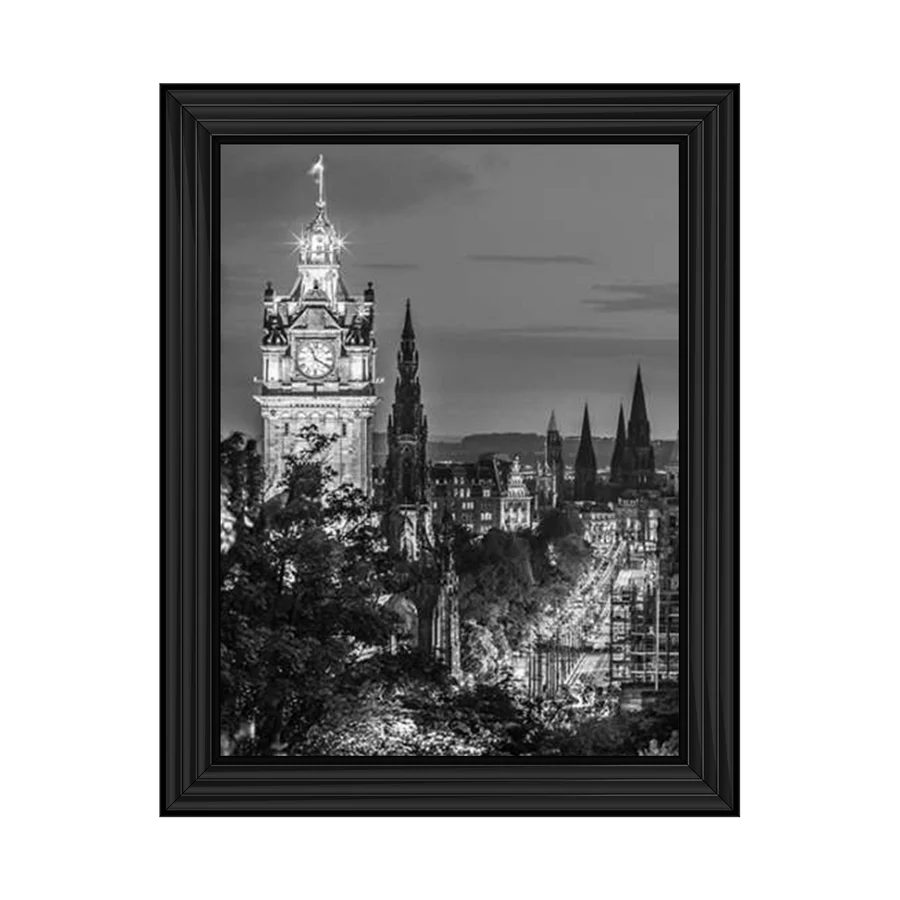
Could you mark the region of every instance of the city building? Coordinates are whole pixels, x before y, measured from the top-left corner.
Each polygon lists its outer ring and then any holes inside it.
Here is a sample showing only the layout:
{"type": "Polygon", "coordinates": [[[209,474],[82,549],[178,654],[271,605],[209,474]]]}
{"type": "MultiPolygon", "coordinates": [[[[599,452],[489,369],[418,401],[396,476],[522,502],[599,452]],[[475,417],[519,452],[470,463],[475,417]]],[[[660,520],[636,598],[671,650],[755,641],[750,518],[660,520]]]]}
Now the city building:
{"type": "Polygon", "coordinates": [[[308,426],[335,440],[328,448],[326,462],[334,471],[338,482],[351,484],[369,494],[371,489],[373,415],[378,401],[375,389],[375,347],[374,332],[375,294],[371,281],[362,295],[350,295],[341,275],[341,254],[346,242],[328,218],[324,190],[324,163],[320,157],[313,169],[320,190],[315,215],[297,238],[297,275],[291,291],[280,295],[269,281],[263,296],[262,375],[256,379],[260,392],[253,398],[260,404],[263,423],[263,458],[269,495],[277,491],[284,469],[284,458],[300,455],[308,446],[308,426]]]}
{"type": "Polygon", "coordinates": [[[618,573],[612,594],[611,606],[610,661],[610,683],[617,688],[626,689],[636,686],[654,690],[678,680],[679,643],[678,636],[679,610],[677,590],[662,590],[659,577],[653,566],[639,569],[623,569],[618,573]]]}
{"type": "Polygon", "coordinates": [[[526,487],[518,457],[513,459],[501,454],[489,454],[480,457],[477,461],[465,463],[436,463],[431,466],[434,511],[447,505],[452,511],[454,520],[477,534],[483,534],[494,528],[511,531],[532,528],[534,499],[526,487]]]}
{"type": "Polygon", "coordinates": [[[587,503],[579,505],[578,514],[584,525],[584,539],[596,549],[605,552],[610,550],[616,546],[619,540],[619,517],[613,503],[587,503]]]}
{"type": "Polygon", "coordinates": [[[667,488],[677,495],[679,492],[679,434],[677,431],[675,444],[669,459],[665,467],[667,488]]]}

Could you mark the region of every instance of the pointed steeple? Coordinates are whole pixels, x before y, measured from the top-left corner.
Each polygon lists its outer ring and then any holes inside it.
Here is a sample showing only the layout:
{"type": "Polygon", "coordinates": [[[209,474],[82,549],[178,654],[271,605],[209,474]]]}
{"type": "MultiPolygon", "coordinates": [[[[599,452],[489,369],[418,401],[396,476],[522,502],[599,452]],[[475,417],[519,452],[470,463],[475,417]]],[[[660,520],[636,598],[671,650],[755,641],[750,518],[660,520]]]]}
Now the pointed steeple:
{"type": "Polygon", "coordinates": [[[638,365],[629,421],[629,436],[634,440],[637,436],[633,431],[646,422],[648,426],[648,437],[649,435],[649,425],[645,398],[640,365],[638,365]]]}
{"type": "Polygon", "coordinates": [[[623,404],[620,402],[616,437],[617,444],[620,440],[623,446],[627,439],[624,414],[623,404]]]}
{"type": "Polygon", "coordinates": [[[575,500],[593,500],[596,483],[596,460],[591,433],[587,402],[585,404],[580,442],[577,452],[575,464],[575,500]]]}
{"type": "Polygon", "coordinates": [[[577,458],[582,458],[583,454],[586,461],[589,456],[591,460],[594,461],[594,455],[589,416],[588,406],[585,402],[583,417],[581,435],[577,458]]]}
{"type": "Polygon", "coordinates": [[[616,484],[622,480],[624,462],[627,450],[627,437],[623,405],[624,404],[620,403],[615,441],[610,466],[610,481],[616,484]]]}
{"type": "Polygon", "coordinates": [[[411,317],[411,310],[410,299],[407,298],[404,324],[402,334],[402,340],[406,341],[407,340],[413,341],[416,339],[411,317]]]}
{"type": "Polygon", "coordinates": [[[584,415],[581,421],[581,440],[582,446],[587,441],[590,445],[591,435],[591,420],[588,413],[587,402],[584,405],[584,415]]]}
{"type": "Polygon", "coordinates": [[[427,441],[427,423],[421,398],[421,387],[418,375],[419,358],[411,316],[411,305],[408,299],[398,355],[398,371],[388,430],[388,458],[386,463],[385,498],[399,506],[421,506],[426,500],[428,490],[427,441]]]}
{"type": "Polygon", "coordinates": [[[630,414],[627,430],[627,451],[625,455],[623,479],[629,486],[641,488],[653,486],[655,478],[655,455],[651,440],[651,430],[644,391],[640,366],[638,365],[630,414]]]}
{"type": "Polygon", "coordinates": [[[405,316],[400,345],[398,352],[398,363],[401,373],[405,373],[410,378],[415,375],[418,365],[418,352],[416,346],[416,338],[411,316],[411,309],[410,300],[407,298],[405,316]]]}
{"type": "Polygon", "coordinates": [[[549,422],[547,428],[547,432],[558,432],[558,429],[555,417],[555,410],[552,410],[549,422]]]}

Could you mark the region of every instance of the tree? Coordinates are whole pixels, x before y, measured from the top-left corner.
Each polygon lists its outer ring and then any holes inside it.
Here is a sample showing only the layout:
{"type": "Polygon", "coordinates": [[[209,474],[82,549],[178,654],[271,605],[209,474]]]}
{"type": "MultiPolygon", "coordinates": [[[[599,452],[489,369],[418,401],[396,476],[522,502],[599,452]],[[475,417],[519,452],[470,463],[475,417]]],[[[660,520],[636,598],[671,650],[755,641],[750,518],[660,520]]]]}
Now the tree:
{"type": "Polygon", "coordinates": [[[321,457],[331,441],[309,428],[304,435],[307,450],[287,463],[278,495],[265,499],[260,457],[253,442],[235,434],[221,444],[223,518],[229,525],[221,556],[221,705],[225,753],[253,755],[585,755],[677,755],[677,697],[664,698],[640,713],[620,713],[595,694],[528,697],[510,678],[510,657],[549,628],[558,631],[570,592],[584,568],[587,550],[579,534],[548,535],[491,531],[480,541],[461,528],[452,535],[460,570],[464,665],[470,677],[459,684],[443,666],[405,649],[391,653],[391,637],[401,623],[381,600],[400,584],[414,587],[430,577],[427,559],[407,564],[391,555],[374,510],[359,490],[335,484],[321,457]]]}
{"type": "Polygon", "coordinates": [[[264,504],[260,463],[253,444],[236,435],[222,442],[223,476],[229,479],[228,496],[236,518],[235,541],[221,557],[221,641],[223,729],[230,735],[243,734],[242,741],[232,741],[232,753],[299,752],[308,729],[354,688],[354,672],[366,658],[386,647],[394,624],[392,615],[378,606],[384,572],[390,568],[373,513],[365,497],[352,487],[332,485],[333,473],[321,461],[330,440],[309,427],[302,436],[308,449],[297,458],[288,460],[278,495],[264,504]]]}

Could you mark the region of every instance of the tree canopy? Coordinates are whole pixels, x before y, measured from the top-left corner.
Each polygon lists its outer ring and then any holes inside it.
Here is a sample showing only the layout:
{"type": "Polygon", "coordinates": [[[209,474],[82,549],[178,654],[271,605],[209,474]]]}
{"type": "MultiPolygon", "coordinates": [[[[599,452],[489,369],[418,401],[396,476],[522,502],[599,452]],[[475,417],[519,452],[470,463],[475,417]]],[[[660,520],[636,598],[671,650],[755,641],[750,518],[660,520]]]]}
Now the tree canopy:
{"type": "Polygon", "coordinates": [[[430,575],[425,565],[407,563],[392,554],[381,531],[379,513],[359,490],[336,484],[323,459],[330,440],[311,428],[303,435],[307,450],[288,462],[275,496],[264,497],[263,467],[255,442],[237,433],[220,442],[222,547],[220,562],[221,715],[223,751],[235,755],[550,755],[666,755],[677,752],[677,706],[636,713],[618,713],[600,695],[530,697],[511,679],[511,654],[524,650],[561,607],[590,560],[590,553],[573,518],[552,515],[533,532],[511,533],[495,530],[480,538],[457,526],[452,539],[459,581],[464,677],[455,680],[445,668],[396,643],[400,620],[384,598],[430,575]]]}

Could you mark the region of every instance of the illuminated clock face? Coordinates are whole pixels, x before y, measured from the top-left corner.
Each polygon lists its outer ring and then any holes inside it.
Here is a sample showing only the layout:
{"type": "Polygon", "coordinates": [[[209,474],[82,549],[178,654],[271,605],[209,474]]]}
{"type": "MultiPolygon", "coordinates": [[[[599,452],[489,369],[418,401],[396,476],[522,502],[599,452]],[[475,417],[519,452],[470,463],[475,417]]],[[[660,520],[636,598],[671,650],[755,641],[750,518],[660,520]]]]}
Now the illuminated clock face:
{"type": "Polygon", "coordinates": [[[329,373],[334,367],[335,354],[333,344],[321,341],[308,341],[299,345],[297,353],[297,366],[300,372],[308,377],[319,378],[329,373]]]}

